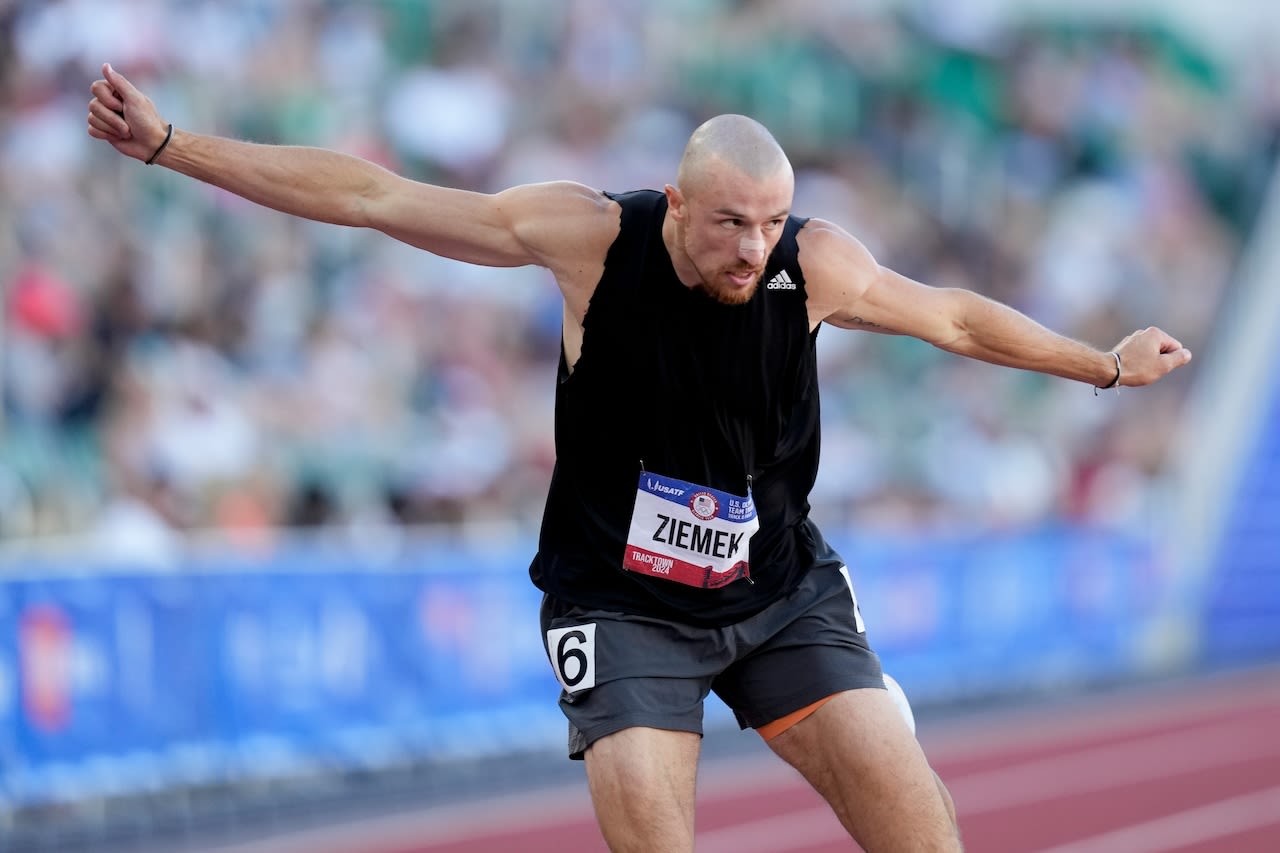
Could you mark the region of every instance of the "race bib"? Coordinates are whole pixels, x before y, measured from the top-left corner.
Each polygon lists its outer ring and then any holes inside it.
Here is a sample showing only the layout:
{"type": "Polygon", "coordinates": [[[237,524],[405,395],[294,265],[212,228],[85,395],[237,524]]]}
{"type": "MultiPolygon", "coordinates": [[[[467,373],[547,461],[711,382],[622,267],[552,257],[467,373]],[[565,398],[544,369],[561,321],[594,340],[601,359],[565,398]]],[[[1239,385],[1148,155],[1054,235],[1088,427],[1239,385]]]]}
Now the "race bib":
{"type": "Polygon", "coordinates": [[[657,577],[701,588],[718,588],[740,578],[749,578],[749,540],[760,526],[750,492],[744,497],[665,476],[641,472],[623,562],[624,569],[648,576],[657,577]]]}

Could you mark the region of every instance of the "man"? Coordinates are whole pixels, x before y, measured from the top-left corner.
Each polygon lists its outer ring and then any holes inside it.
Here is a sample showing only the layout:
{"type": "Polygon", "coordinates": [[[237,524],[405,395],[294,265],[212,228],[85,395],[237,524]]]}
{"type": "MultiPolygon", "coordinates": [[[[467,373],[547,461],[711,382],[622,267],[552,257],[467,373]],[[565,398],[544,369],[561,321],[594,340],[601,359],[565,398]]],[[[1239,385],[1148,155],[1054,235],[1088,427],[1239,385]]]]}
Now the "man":
{"type": "Polygon", "coordinates": [[[564,298],[562,356],[556,403],[557,458],[531,578],[544,591],[543,640],[562,689],[560,704],[570,722],[570,755],[583,759],[601,832],[613,851],[691,851],[703,701],[713,689],[826,799],[848,832],[868,851],[959,851],[953,807],[890,694],[866,637],[846,567],[807,516],[818,457],[818,401],[814,348],[820,324],[914,336],[952,353],[1106,387],[1150,384],[1191,359],[1179,342],[1155,327],[1132,333],[1110,351],[1100,351],[1049,331],[1016,311],[964,290],[931,288],[881,267],[855,238],[831,223],[792,216],[793,174],[787,157],[766,129],[744,116],[718,116],[697,129],[687,145],[674,187],[615,195],[567,182],[519,186],[490,196],[413,182],[354,157],[319,149],[258,145],[177,130],[162,121],[152,102],[121,75],[106,65],[92,86],[87,131],[128,156],[178,171],[284,213],[337,224],[372,228],[437,255],[495,267],[537,264],[551,270],[564,298]]]}

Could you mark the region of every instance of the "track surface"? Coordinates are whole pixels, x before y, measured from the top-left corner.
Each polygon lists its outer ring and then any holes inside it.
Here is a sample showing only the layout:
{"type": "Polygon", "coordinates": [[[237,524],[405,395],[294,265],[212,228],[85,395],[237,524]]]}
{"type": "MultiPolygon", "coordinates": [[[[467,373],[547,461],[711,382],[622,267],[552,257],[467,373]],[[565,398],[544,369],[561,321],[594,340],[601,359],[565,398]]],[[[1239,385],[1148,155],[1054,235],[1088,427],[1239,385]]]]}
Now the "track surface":
{"type": "MultiPolygon", "coordinates": [[[[967,849],[979,853],[1224,853],[1275,853],[1280,850],[1280,672],[1275,669],[1153,687],[1034,710],[976,715],[960,720],[922,725],[921,738],[933,764],[954,795],[967,849]]],[[[263,850],[326,853],[592,853],[606,850],[594,823],[584,786],[577,785],[420,814],[353,824],[297,838],[236,847],[237,851],[263,850]]],[[[819,853],[854,849],[821,800],[792,771],[762,749],[758,756],[705,765],[699,782],[697,850],[701,853],[819,853]]]]}

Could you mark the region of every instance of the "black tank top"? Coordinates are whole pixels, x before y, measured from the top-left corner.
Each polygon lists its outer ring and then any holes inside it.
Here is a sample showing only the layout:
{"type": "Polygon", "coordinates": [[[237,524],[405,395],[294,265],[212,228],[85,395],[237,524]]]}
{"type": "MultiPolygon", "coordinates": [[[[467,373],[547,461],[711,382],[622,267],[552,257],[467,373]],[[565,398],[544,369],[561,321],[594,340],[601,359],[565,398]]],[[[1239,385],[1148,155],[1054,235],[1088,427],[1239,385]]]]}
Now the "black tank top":
{"type": "Polygon", "coordinates": [[[810,332],[804,279],[797,261],[796,234],[806,221],[791,216],[749,303],[729,306],[679,282],[661,235],[667,201],[661,192],[647,190],[610,196],[622,206],[620,233],[606,255],[605,268],[585,315],[581,354],[571,374],[562,351],[556,398],[555,435],[557,458],[530,576],[537,587],[569,603],[702,625],[725,625],[757,612],[792,590],[826,547],[807,517],[819,456],[819,399],[815,359],[816,331],[810,332]],[[761,529],[750,540],[751,580],[740,579],[718,589],[700,589],[623,570],[621,564],[641,466],[646,470],[744,496],[749,478],[761,529]]]}

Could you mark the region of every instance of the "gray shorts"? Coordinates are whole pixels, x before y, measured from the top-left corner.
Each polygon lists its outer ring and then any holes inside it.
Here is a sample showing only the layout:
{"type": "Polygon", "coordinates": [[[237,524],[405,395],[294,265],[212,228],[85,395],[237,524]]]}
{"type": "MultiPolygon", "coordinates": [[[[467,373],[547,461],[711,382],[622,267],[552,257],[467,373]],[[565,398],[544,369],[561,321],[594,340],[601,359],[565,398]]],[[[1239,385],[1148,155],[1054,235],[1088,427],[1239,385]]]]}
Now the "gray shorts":
{"type": "Polygon", "coordinates": [[[809,572],[795,591],[754,616],[724,628],[704,628],[615,612],[582,609],[545,595],[541,611],[544,645],[562,688],[559,704],[569,721],[569,757],[579,759],[594,740],[626,728],[641,726],[703,734],[703,701],[713,690],[734,713],[741,728],[760,727],[840,691],[865,687],[885,687],[879,659],[868,643],[844,567],[821,564],[809,572]]]}

